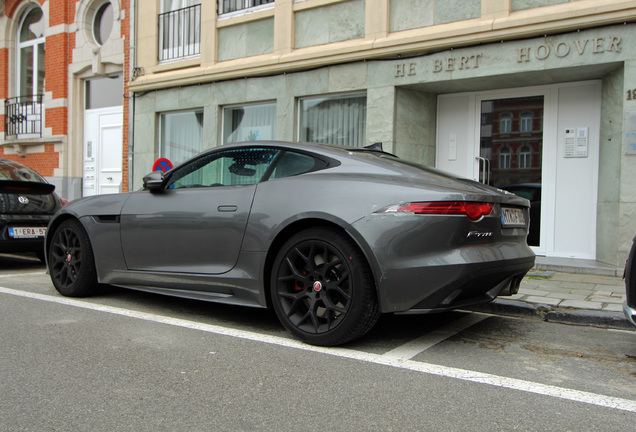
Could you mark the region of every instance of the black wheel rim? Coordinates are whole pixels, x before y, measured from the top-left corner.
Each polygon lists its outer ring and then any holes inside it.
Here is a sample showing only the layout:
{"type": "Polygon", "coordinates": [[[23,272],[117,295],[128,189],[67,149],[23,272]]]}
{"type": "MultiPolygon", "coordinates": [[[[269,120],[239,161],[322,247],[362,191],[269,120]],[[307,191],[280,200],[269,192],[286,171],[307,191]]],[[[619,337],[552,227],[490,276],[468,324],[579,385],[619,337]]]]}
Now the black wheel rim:
{"type": "Polygon", "coordinates": [[[288,321],[297,328],[307,333],[316,334],[328,332],[338,326],[344,319],[351,305],[352,288],[351,271],[347,262],[338,249],[325,242],[312,240],[301,243],[288,251],[280,264],[276,280],[279,304],[288,321]]]}
{"type": "Polygon", "coordinates": [[[78,279],[82,261],[82,254],[80,240],[75,231],[70,228],[64,228],[56,233],[51,245],[49,257],[49,264],[51,277],[62,287],[69,287],[78,279]]]}

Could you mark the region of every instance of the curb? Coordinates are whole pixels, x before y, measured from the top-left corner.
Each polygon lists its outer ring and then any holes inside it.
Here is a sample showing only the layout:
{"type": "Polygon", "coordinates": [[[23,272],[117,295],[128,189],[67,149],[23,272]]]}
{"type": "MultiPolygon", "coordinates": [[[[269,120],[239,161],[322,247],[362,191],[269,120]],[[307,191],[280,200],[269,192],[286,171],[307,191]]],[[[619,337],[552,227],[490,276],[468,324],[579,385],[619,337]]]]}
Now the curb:
{"type": "Polygon", "coordinates": [[[535,304],[516,300],[497,299],[490,303],[473,306],[467,309],[471,311],[506,316],[534,319],[555,323],[613,329],[636,331],[636,327],[631,324],[621,312],[601,311],[570,308],[556,307],[544,304],[535,304]]]}

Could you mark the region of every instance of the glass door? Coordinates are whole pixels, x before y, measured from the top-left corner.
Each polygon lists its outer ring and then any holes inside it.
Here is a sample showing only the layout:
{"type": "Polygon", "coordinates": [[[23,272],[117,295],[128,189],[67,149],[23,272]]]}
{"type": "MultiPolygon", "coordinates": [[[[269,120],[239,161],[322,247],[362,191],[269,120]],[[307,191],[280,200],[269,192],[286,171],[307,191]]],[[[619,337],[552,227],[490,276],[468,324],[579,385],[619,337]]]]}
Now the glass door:
{"type": "Polygon", "coordinates": [[[541,196],[542,176],[543,140],[544,96],[532,96],[515,98],[482,100],[481,107],[479,170],[479,181],[517,194],[531,201],[530,222],[530,230],[527,241],[530,246],[540,246],[541,196]]]}

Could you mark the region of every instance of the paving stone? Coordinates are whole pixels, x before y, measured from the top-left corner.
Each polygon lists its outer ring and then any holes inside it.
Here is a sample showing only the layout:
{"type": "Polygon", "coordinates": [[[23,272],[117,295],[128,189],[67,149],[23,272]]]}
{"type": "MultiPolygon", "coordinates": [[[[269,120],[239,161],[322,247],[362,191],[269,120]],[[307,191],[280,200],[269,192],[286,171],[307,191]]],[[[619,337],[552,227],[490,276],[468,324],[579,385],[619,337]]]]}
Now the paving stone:
{"type": "Polygon", "coordinates": [[[552,306],[557,306],[564,300],[560,299],[550,298],[546,297],[532,296],[527,296],[524,300],[524,301],[532,303],[536,303],[545,304],[552,306]]]}
{"type": "Polygon", "coordinates": [[[559,306],[563,307],[567,307],[580,309],[595,310],[601,310],[602,306],[602,303],[598,302],[587,301],[581,300],[563,300],[559,306]]]}
{"type": "Polygon", "coordinates": [[[579,300],[583,301],[586,300],[586,296],[582,296],[577,294],[564,293],[560,292],[551,292],[553,293],[549,293],[546,297],[553,298],[558,298],[564,300],[579,300]]]}
{"type": "Polygon", "coordinates": [[[549,292],[551,291],[532,290],[524,289],[520,289],[520,293],[527,294],[525,295],[541,296],[545,296],[551,293],[549,292]]]}
{"type": "Polygon", "coordinates": [[[618,312],[622,312],[623,309],[622,304],[605,304],[602,309],[602,310],[607,311],[618,312]]]}

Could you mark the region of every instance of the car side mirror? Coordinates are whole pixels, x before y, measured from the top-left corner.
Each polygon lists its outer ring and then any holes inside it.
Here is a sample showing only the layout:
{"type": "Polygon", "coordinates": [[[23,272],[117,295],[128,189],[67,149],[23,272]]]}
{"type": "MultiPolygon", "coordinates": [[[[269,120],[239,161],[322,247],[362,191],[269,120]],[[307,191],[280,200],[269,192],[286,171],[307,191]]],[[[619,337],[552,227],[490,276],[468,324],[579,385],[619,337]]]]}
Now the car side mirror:
{"type": "Polygon", "coordinates": [[[157,190],[161,189],[163,185],[164,175],[163,171],[155,171],[143,177],[143,181],[144,189],[151,190],[157,190]]]}

